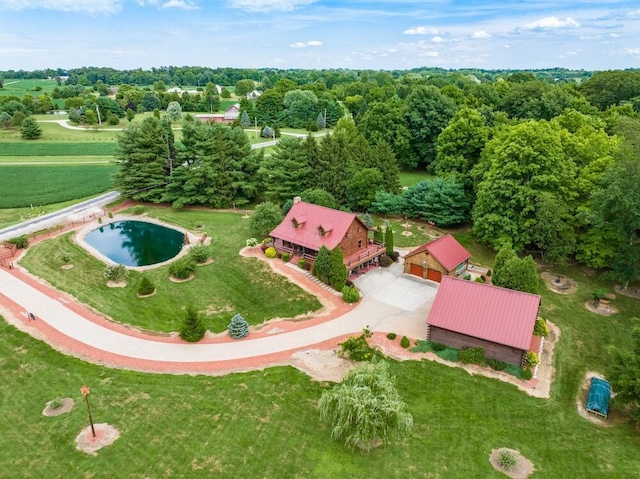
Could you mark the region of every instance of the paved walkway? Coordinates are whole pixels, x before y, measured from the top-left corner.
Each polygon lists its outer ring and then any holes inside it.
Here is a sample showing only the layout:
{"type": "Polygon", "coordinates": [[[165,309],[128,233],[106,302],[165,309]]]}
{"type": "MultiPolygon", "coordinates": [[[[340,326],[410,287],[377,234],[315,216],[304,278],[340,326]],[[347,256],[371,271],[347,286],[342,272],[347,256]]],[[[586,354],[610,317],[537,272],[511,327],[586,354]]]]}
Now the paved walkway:
{"type": "MultiPolygon", "coordinates": [[[[269,261],[270,266],[279,273],[287,276],[307,291],[317,296],[325,306],[319,314],[313,314],[305,321],[272,321],[260,327],[243,340],[233,340],[225,334],[209,335],[200,343],[192,344],[183,342],[176,336],[156,336],[126,327],[101,316],[17,268],[13,270],[0,269],[0,313],[17,326],[66,353],[90,361],[115,367],[147,371],[215,374],[241,370],[257,369],[276,364],[285,364],[293,352],[308,348],[332,349],[347,337],[360,333],[365,326],[382,333],[393,332],[416,339],[426,337],[426,327],[424,323],[431,301],[427,294],[423,303],[409,310],[399,308],[374,294],[365,298],[357,305],[348,305],[338,296],[316,284],[313,279],[280,261],[269,261]],[[27,312],[33,313],[37,318],[34,322],[28,319],[27,312]]],[[[356,285],[368,275],[385,275],[389,272],[377,269],[358,279],[356,285]]],[[[262,258],[260,252],[248,251],[246,255],[262,258]]]]}

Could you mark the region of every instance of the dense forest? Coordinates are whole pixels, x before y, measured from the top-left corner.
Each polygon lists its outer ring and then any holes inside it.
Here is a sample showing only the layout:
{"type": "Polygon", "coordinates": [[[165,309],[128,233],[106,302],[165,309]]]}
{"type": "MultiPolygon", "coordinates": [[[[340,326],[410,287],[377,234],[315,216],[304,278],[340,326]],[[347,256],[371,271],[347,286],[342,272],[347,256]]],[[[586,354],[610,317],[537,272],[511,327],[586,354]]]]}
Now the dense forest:
{"type": "MultiPolygon", "coordinates": [[[[37,72],[45,76],[69,76],[51,95],[63,100],[78,122],[92,122],[81,115],[91,113],[96,105],[117,118],[143,111],[167,110],[165,117],[153,116],[131,126],[121,134],[117,159],[121,166],[116,185],[127,196],[146,201],[170,202],[177,207],[193,204],[226,207],[265,199],[283,205],[296,194],[311,202],[355,211],[407,215],[446,227],[470,222],[479,240],[497,249],[509,242],[517,252],[534,252],[545,262],[563,265],[572,261],[607,270],[612,277],[624,283],[637,278],[640,259],[640,71],[574,72],[559,69],[527,72],[423,69],[410,71],[270,70],[183,68],[166,67],[147,71],[119,71],[101,68],[37,72]],[[188,114],[182,117],[182,138],[175,142],[170,121],[189,111],[214,111],[219,107],[220,97],[232,90],[239,98],[255,88],[263,93],[254,100],[241,99],[241,118],[234,127],[203,124],[188,114]],[[311,131],[333,126],[333,133],[319,138],[283,138],[269,157],[253,151],[242,128],[256,122],[261,126],[304,128],[311,131]],[[430,172],[434,176],[402,191],[398,172],[417,168],[430,172]],[[191,94],[167,91],[175,85],[201,85],[191,94]],[[220,93],[215,85],[234,87],[220,93]]],[[[0,119],[7,121],[16,113],[36,113],[45,99],[0,97],[0,119]]],[[[3,72],[5,79],[22,72],[3,72]]]]}

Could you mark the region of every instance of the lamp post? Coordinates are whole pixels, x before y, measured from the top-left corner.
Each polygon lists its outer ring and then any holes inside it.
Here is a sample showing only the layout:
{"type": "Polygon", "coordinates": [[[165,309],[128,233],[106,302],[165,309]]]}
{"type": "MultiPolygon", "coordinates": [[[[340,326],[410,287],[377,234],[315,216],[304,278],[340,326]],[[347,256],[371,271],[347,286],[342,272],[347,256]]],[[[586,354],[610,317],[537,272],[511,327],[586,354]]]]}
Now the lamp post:
{"type": "Polygon", "coordinates": [[[95,438],[96,436],[95,430],[92,418],[89,401],[88,397],[90,393],[90,389],[89,388],[86,384],[81,387],[81,394],[85,397],[88,413],[91,429],[93,437],[95,438]]]}

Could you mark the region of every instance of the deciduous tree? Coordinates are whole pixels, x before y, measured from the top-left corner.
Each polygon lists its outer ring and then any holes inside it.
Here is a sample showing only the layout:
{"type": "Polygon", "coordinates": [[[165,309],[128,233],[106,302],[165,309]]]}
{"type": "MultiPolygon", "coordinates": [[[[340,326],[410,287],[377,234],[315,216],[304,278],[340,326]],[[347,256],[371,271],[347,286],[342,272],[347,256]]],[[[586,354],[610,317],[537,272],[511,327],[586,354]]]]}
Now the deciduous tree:
{"type": "Polygon", "coordinates": [[[277,204],[270,202],[264,202],[257,205],[249,219],[249,223],[250,229],[260,237],[267,237],[271,231],[282,222],[284,216],[277,204]]]}

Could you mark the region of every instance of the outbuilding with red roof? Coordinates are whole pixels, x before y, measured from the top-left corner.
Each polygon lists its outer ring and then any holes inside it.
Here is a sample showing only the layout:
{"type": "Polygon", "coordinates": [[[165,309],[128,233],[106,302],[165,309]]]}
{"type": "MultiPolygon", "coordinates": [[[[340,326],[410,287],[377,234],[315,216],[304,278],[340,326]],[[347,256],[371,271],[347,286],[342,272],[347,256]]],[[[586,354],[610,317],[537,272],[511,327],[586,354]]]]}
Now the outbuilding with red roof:
{"type": "Polygon", "coordinates": [[[458,349],[483,347],[485,357],[495,359],[519,366],[523,364],[526,353],[530,350],[538,351],[533,334],[541,299],[539,295],[532,294],[451,277],[443,277],[427,320],[428,331],[427,340],[458,349]]]}
{"type": "Polygon", "coordinates": [[[471,255],[452,235],[448,234],[424,244],[407,254],[404,258],[404,272],[437,282],[441,281],[443,276],[459,276],[465,272],[471,255]]]}
{"type": "Polygon", "coordinates": [[[324,246],[330,250],[339,247],[342,251],[346,268],[352,270],[362,265],[369,264],[377,261],[379,257],[385,253],[385,247],[368,240],[368,227],[354,214],[304,202],[297,196],[292,207],[283,220],[270,234],[274,241],[274,246],[279,253],[289,252],[292,261],[302,258],[309,262],[313,262],[320,248],[324,246]]]}

